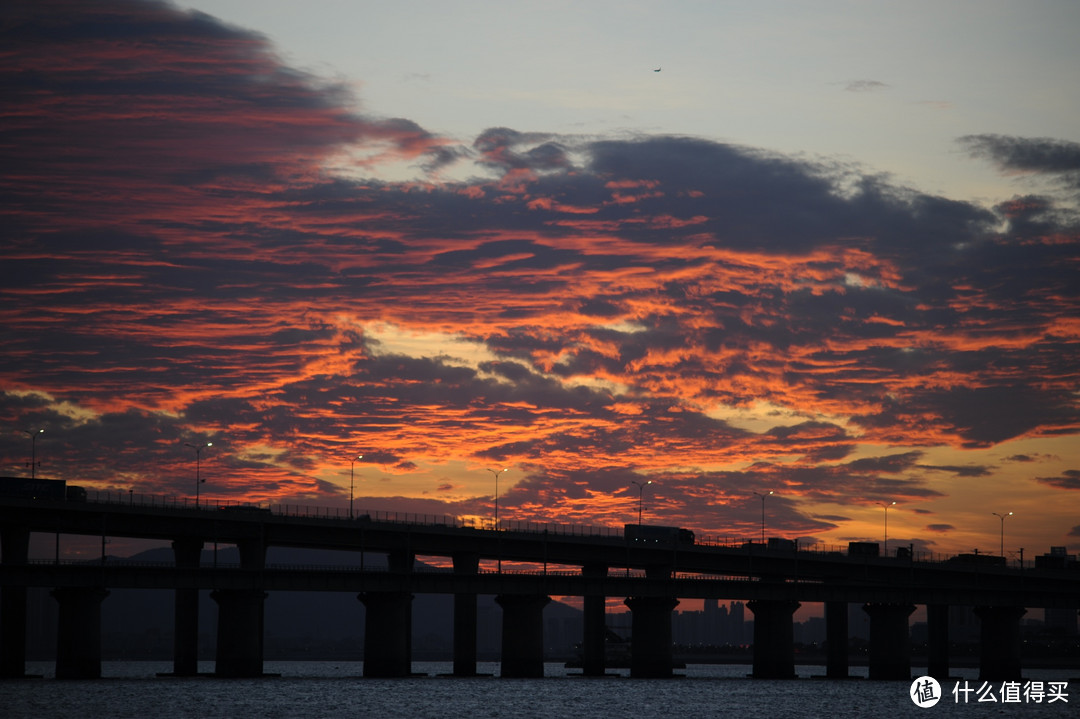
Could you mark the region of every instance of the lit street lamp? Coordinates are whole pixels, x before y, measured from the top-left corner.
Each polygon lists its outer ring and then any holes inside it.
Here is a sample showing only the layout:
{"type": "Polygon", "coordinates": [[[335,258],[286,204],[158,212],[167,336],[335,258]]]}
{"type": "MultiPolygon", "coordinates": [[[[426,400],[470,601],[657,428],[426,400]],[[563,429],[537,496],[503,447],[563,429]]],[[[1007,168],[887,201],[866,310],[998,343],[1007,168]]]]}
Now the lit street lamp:
{"type": "Polygon", "coordinates": [[[196,450],[197,463],[196,484],[196,508],[200,507],[200,486],[205,480],[201,480],[201,450],[205,447],[211,447],[213,442],[208,442],[204,445],[196,445],[189,443],[185,443],[185,446],[190,447],[196,450]]]}
{"type": "Polygon", "coordinates": [[[1000,543],[999,552],[1000,556],[1004,557],[1003,544],[1004,522],[1007,517],[1013,516],[1013,512],[1009,512],[1006,514],[1002,514],[995,512],[991,514],[1000,518],[1000,543]]]}
{"type": "Polygon", "coordinates": [[[774,494],[774,492],[770,490],[767,494],[756,492],[753,494],[761,497],[761,542],[764,546],[766,542],[765,537],[765,498],[774,494]]]}
{"type": "Polygon", "coordinates": [[[350,520],[354,518],[353,509],[354,487],[354,472],[355,462],[362,459],[364,455],[360,454],[350,461],[350,486],[349,509],[349,516],[350,520]]]}
{"type": "Polygon", "coordinates": [[[888,538],[887,524],[888,510],[890,506],[893,506],[897,503],[894,501],[889,504],[880,503],[880,506],[884,507],[884,556],[888,557],[888,551],[887,536],[888,538]]]}
{"type": "Polygon", "coordinates": [[[45,429],[38,429],[36,432],[28,430],[20,430],[24,433],[31,437],[32,443],[32,452],[30,465],[31,469],[31,477],[32,479],[36,477],[36,468],[37,464],[36,457],[36,439],[38,435],[44,433],[45,429]]]}
{"type": "Polygon", "coordinates": [[[493,474],[495,479],[494,510],[494,519],[495,529],[497,530],[499,526],[498,513],[498,479],[500,474],[509,470],[509,468],[504,468],[498,471],[490,469],[486,470],[493,474]]]}
{"type": "Polygon", "coordinates": [[[653,483],[652,480],[648,480],[643,483],[632,480],[632,484],[638,486],[639,490],[638,523],[639,527],[642,523],[642,498],[644,487],[653,483]]]}

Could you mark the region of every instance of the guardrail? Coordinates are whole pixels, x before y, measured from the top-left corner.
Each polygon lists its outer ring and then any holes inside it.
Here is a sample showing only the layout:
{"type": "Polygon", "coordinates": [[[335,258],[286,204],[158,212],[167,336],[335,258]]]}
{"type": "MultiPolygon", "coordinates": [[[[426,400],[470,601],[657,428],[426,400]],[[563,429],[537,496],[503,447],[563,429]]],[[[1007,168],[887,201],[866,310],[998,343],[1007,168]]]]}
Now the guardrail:
{"type": "MultiPolygon", "coordinates": [[[[269,511],[271,516],[347,523],[372,522],[474,529],[481,531],[496,531],[493,519],[377,510],[358,510],[351,513],[347,508],[299,504],[253,504],[230,498],[200,497],[197,505],[193,497],[144,494],[132,491],[87,489],[86,502],[121,507],[162,509],[206,513],[235,508],[269,511]]],[[[784,552],[795,552],[801,556],[830,557],[848,557],[847,546],[818,543],[800,546],[796,539],[793,548],[772,548],[745,537],[723,537],[704,535],[695,538],[695,546],[744,550],[750,553],[772,555],[784,552]]],[[[497,531],[573,537],[590,537],[623,538],[624,530],[620,527],[499,519],[497,531]]],[[[939,563],[954,559],[954,555],[914,550],[909,557],[851,557],[857,559],[900,563],[939,563]]],[[[1013,562],[1012,566],[1027,567],[1027,562],[1013,562]]]]}
{"type": "MultiPolygon", "coordinates": [[[[116,506],[145,507],[197,512],[216,512],[222,509],[245,508],[268,510],[272,516],[350,522],[367,521],[428,526],[440,526],[495,531],[493,519],[392,511],[358,509],[350,513],[347,508],[297,504],[255,504],[232,499],[220,499],[212,497],[201,497],[197,506],[192,497],[151,495],[120,491],[89,489],[86,502],[116,506]]],[[[498,531],[541,534],[545,533],[562,536],[605,537],[622,538],[623,528],[617,527],[499,519],[498,531]]]]}

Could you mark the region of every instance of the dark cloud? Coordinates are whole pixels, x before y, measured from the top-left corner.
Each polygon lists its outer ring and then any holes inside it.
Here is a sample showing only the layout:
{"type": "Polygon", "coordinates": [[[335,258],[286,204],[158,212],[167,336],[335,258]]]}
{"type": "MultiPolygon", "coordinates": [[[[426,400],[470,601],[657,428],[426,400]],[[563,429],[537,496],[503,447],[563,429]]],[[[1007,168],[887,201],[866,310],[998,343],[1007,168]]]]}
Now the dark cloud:
{"type": "Polygon", "coordinates": [[[875,457],[855,460],[847,464],[847,468],[854,472],[868,472],[894,474],[903,472],[915,466],[923,452],[913,451],[880,457],[875,457]]]}
{"type": "Polygon", "coordinates": [[[535,133],[524,133],[504,127],[487,129],[473,143],[474,149],[479,152],[483,162],[504,172],[523,170],[534,170],[538,171],[564,169],[570,166],[565,147],[554,141],[548,140],[548,136],[535,133]]]}
{"type": "Polygon", "coordinates": [[[1080,470],[1066,470],[1061,476],[1053,477],[1037,477],[1036,481],[1046,485],[1069,490],[1080,490],[1080,470]]]}
{"type": "Polygon", "coordinates": [[[951,473],[959,477],[980,477],[989,476],[993,474],[994,467],[982,466],[978,465],[964,466],[932,465],[920,465],[921,468],[936,471],[951,473]]]}
{"type": "Polygon", "coordinates": [[[954,389],[939,397],[931,395],[927,398],[941,413],[942,419],[954,427],[966,439],[965,446],[988,446],[1028,433],[1038,424],[1071,428],[1076,426],[1078,415],[1076,402],[1053,391],[1041,392],[1028,385],[954,389]]]}
{"type": "Polygon", "coordinates": [[[878,80],[863,79],[848,81],[844,87],[845,91],[858,93],[879,91],[887,89],[891,86],[878,80]]]}
{"type": "MultiPolygon", "coordinates": [[[[1074,201],[1080,194],[1080,143],[1052,138],[1032,138],[993,134],[961,136],[958,141],[972,157],[990,160],[1005,173],[1023,173],[1046,179],[1063,190],[1074,201]]],[[[1029,196],[1015,199],[998,209],[1010,217],[1016,232],[1043,232],[1056,230],[1064,225],[1075,227],[1078,221],[1077,209],[1073,201],[1067,206],[1058,206],[1048,199],[1029,196]]]]}
{"type": "Polygon", "coordinates": [[[958,141],[974,156],[988,159],[996,163],[1003,169],[1063,175],[1076,178],[1080,176],[1080,143],[1048,138],[1030,138],[991,134],[962,136],[958,141]]]}

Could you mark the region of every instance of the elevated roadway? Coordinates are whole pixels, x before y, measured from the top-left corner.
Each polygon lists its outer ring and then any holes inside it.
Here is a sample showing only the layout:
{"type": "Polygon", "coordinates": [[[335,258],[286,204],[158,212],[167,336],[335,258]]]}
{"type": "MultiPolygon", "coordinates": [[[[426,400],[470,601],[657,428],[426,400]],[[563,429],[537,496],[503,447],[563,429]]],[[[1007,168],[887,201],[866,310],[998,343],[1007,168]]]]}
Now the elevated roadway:
{"type": "Polygon", "coordinates": [[[410,672],[411,597],[418,592],[454,595],[455,675],[474,676],[476,661],[476,596],[493,593],[503,610],[503,676],[543,676],[542,609],[552,595],[584,597],[584,673],[598,676],[604,673],[604,620],[607,597],[622,597],[633,614],[632,677],[672,676],[671,613],[680,598],[744,599],[754,615],[754,677],[775,678],[794,675],[792,614],[802,601],[825,603],[830,676],[847,676],[847,606],[858,602],[871,617],[870,678],[904,678],[910,675],[908,619],[917,604],[926,605],[931,642],[930,674],[948,676],[948,606],[973,605],[982,623],[982,676],[987,679],[1014,678],[1020,674],[1019,621],[1028,607],[1080,609],[1080,571],[1004,567],[991,559],[932,561],[773,549],[760,545],[724,546],[684,543],[673,537],[638,542],[613,529],[559,526],[476,528],[446,517],[322,516],[238,506],[149,505],[0,497],[0,674],[21,677],[25,651],[26,587],[51,587],[60,609],[57,676],[86,677],[100,675],[100,604],[114,588],[172,589],[176,596],[176,673],[193,674],[197,655],[198,591],[208,589],[218,605],[218,673],[227,676],[260,676],[262,669],[262,612],[266,591],[354,591],[365,606],[365,676],[407,676],[410,672]],[[29,540],[32,533],[102,537],[171,541],[176,560],[171,564],[139,564],[107,558],[83,564],[28,559],[29,540]],[[270,546],[355,552],[358,567],[277,566],[265,563],[270,546]],[[237,545],[241,566],[206,566],[200,562],[206,545],[237,545]],[[416,565],[415,557],[434,558],[440,569],[416,565]],[[373,553],[386,555],[385,565],[368,559],[373,553]]]}

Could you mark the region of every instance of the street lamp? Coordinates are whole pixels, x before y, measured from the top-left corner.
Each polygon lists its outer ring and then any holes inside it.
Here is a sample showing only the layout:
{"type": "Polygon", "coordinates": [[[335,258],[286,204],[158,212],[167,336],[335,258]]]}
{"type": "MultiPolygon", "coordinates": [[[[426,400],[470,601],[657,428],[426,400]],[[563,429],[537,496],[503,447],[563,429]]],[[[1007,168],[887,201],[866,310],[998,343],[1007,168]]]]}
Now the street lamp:
{"type": "Polygon", "coordinates": [[[1013,512],[1009,512],[1006,514],[1002,514],[995,512],[991,514],[1000,518],[1000,545],[999,550],[1000,556],[1004,557],[1003,544],[1004,522],[1007,517],[1013,516],[1013,512]]]}
{"type": "Polygon", "coordinates": [[[204,445],[196,445],[189,443],[185,443],[185,446],[190,447],[196,450],[197,463],[196,484],[196,508],[200,507],[200,486],[205,480],[201,480],[201,450],[205,447],[211,447],[213,442],[208,442],[204,445]]]}
{"type": "Polygon", "coordinates": [[[885,512],[884,513],[884,556],[888,557],[888,550],[887,539],[888,535],[887,526],[887,513],[890,506],[893,506],[897,503],[894,501],[889,504],[880,503],[880,506],[884,507],[885,512]]]}
{"type": "Polygon", "coordinates": [[[509,468],[505,468],[498,470],[486,469],[494,475],[495,481],[494,508],[494,519],[495,529],[497,530],[499,525],[498,516],[498,479],[500,474],[509,470],[509,468]]]}
{"type": "Polygon", "coordinates": [[[45,429],[38,429],[37,431],[21,430],[24,433],[31,437],[32,443],[32,452],[30,465],[31,467],[31,477],[33,480],[36,476],[36,468],[37,464],[36,457],[36,439],[38,435],[44,433],[45,429]]]}
{"type": "Polygon", "coordinates": [[[632,480],[632,484],[638,486],[639,490],[638,523],[639,527],[642,523],[642,498],[644,487],[653,483],[651,479],[644,482],[644,483],[632,480]]]}
{"type": "Polygon", "coordinates": [[[360,454],[350,461],[350,481],[349,514],[350,520],[353,519],[354,475],[355,462],[362,459],[364,455],[360,454]]]}
{"type": "Polygon", "coordinates": [[[754,491],[753,494],[761,497],[761,543],[765,545],[765,498],[774,494],[774,492],[770,491],[766,494],[754,491]]]}

